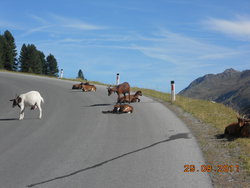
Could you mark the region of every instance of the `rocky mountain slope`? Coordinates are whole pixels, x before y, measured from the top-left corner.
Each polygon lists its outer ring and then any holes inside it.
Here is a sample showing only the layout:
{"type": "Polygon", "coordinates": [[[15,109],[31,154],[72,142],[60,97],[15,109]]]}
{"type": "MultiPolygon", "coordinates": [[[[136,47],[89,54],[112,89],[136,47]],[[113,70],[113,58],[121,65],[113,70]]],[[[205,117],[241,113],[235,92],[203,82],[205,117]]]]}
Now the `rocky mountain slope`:
{"type": "Polygon", "coordinates": [[[250,115],[250,70],[241,71],[237,71],[233,69],[226,69],[223,73],[215,74],[208,74],[195,80],[186,88],[179,93],[179,94],[187,97],[213,101],[224,104],[230,106],[242,114],[250,115]]]}

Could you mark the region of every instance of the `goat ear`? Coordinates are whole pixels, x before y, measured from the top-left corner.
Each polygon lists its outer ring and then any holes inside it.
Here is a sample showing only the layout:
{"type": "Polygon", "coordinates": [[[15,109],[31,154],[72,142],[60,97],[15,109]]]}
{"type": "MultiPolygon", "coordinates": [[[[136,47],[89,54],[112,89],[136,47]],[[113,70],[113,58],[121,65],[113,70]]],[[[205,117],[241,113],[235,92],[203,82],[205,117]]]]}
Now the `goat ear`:
{"type": "Polygon", "coordinates": [[[21,103],[22,102],[22,98],[18,97],[17,99],[17,103],[21,103]]]}
{"type": "Polygon", "coordinates": [[[10,101],[14,101],[16,99],[10,99],[12,100],[8,100],[10,101]]]}

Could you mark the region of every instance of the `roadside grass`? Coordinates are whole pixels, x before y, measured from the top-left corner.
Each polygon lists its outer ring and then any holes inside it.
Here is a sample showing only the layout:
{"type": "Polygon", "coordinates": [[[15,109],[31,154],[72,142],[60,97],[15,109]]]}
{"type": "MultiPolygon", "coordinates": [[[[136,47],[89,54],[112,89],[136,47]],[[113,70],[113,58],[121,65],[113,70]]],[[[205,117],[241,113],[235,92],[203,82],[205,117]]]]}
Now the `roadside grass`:
{"type": "MultiPolygon", "coordinates": [[[[218,103],[213,103],[209,101],[194,99],[185,97],[178,95],[176,95],[176,101],[171,104],[176,105],[192,115],[203,122],[207,124],[210,124],[217,128],[219,131],[223,133],[224,131],[225,126],[238,120],[236,118],[238,114],[232,109],[222,104],[218,103]]],[[[171,94],[158,91],[156,91],[151,89],[147,89],[135,87],[131,89],[134,91],[141,90],[143,94],[144,95],[159,99],[165,102],[167,102],[171,103],[171,94]]]]}
{"type": "Polygon", "coordinates": [[[27,72],[23,72],[9,71],[4,69],[0,69],[0,72],[6,72],[18,74],[28,75],[37,76],[51,78],[56,78],[58,77],[45,75],[32,73],[27,72]]]}
{"type": "MultiPolygon", "coordinates": [[[[209,101],[195,99],[184,97],[176,94],[176,101],[171,104],[179,107],[201,121],[214,127],[218,130],[218,133],[223,134],[225,127],[229,124],[237,121],[237,116],[240,115],[231,108],[219,103],[213,103],[209,101]]],[[[242,161],[246,170],[249,175],[250,173],[250,142],[249,138],[239,138],[231,142],[227,145],[228,149],[231,149],[239,146],[241,151],[240,157],[240,161],[242,161]]],[[[135,87],[131,89],[134,91],[141,90],[144,95],[159,99],[165,102],[171,103],[171,95],[168,93],[161,92],[149,89],[144,89],[135,87]]]]}
{"type": "MultiPolygon", "coordinates": [[[[181,108],[203,122],[210,125],[214,127],[218,130],[218,133],[224,133],[225,126],[233,122],[235,122],[238,120],[236,118],[238,114],[232,109],[222,104],[217,103],[213,103],[209,101],[194,99],[189,98],[178,95],[176,95],[176,101],[171,104],[175,105],[181,108]]],[[[239,146],[241,151],[240,157],[240,161],[242,161],[247,172],[250,174],[250,142],[249,138],[239,138],[228,144],[228,150],[239,146]]],[[[150,89],[134,87],[133,86],[132,91],[136,91],[141,90],[143,95],[159,99],[164,102],[171,103],[171,94],[150,89]]],[[[68,80],[80,82],[86,81],[87,80],[75,79],[69,79],[63,78],[63,80],[68,80]]],[[[93,81],[89,81],[90,83],[95,84],[108,86],[109,85],[99,82],[93,81]]],[[[24,74],[40,76],[45,76],[29,73],[21,73],[19,74],[24,74]]],[[[10,71],[6,71],[0,69],[0,71],[5,72],[12,72],[10,71]]],[[[44,77],[50,77],[49,75],[44,77]]],[[[54,76],[50,78],[55,78],[54,76]]],[[[13,72],[18,73],[20,72],[13,72]]]]}
{"type": "Polygon", "coordinates": [[[170,94],[168,93],[166,93],[158,91],[152,89],[148,89],[144,88],[133,87],[132,90],[133,91],[135,92],[139,90],[143,92],[141,93],[146,96],[148,96],[159,99],[165,102],[170,102],[170,94]]]}

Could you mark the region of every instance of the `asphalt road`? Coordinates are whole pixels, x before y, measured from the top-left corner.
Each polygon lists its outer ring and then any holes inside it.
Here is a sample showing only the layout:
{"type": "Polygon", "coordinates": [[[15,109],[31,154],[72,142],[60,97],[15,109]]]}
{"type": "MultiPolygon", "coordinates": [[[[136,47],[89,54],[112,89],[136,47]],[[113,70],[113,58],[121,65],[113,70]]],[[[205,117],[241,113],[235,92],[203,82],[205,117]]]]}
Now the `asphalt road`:
{"type": "Polygon", "coordinates": [[[73,82],[54,79],[0,72],[0,187],[7,188],[37,187],[42,188],[140,188],[212,187],[211,181],[208,174],[200,171],[200,166],[204,164],[204,160],[195,139],[182,121],[177,118],[171,111],[161,104],[143,96],[140,103],[132,104],[135,112],[131,114],[103,114],[102,111],[111,110],[116,100],[116,95],[108,96],[106,88],[102,86],[97,86],[97,92],[87,93],[71,90],[73,82]],[[15,98],[15,94],[24,93],[31,90],[38,90],[46,102],[42,104],[43,112],[42,120],[38,119],[39,111],[26,109],[24,120],[19,121],[19,107],[13,108],[9,99],[15,98]],[[184,172],[184,165],[195,165],[195,172],[184,172]]]}

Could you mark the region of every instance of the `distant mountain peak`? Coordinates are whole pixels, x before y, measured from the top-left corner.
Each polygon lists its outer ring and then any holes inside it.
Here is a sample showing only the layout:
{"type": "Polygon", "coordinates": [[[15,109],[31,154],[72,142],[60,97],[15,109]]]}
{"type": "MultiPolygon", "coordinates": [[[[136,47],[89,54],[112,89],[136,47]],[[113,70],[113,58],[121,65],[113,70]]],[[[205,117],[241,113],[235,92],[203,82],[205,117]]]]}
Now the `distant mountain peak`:
{"type": "Polygon", "coordinates": [[[230,68],[221,73],[217,74],[208,74],[196,79],[186,88],[179,92],[179,94],[187,97],[207,100],[211,100],[228,105],[241,112],[246,113],[250,115],[250,70],[240,71],[230,68]]]}
{"type": "Polygon", "coordinates": [[[238,71],[232,68],[228,68],[230,69],[226,69],[223,73],[239,73],[241,71],[238,71]]]}

